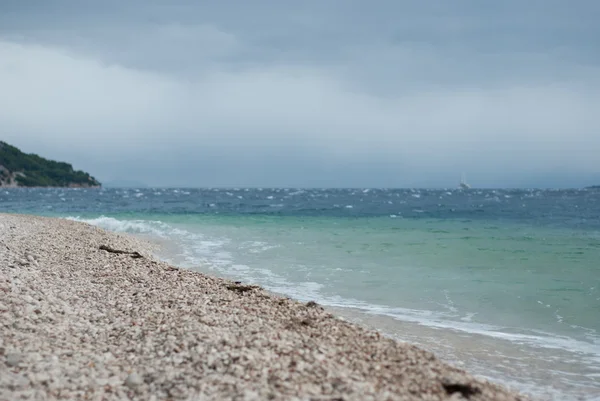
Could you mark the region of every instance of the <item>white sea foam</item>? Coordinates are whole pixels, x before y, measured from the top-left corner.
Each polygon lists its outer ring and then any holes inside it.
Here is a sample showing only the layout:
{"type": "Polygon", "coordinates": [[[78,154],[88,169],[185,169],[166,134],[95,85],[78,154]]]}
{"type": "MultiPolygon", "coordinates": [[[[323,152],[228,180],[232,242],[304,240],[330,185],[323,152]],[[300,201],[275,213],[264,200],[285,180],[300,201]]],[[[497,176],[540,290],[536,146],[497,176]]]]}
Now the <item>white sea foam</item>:
{"type": "MultiPolygon", "coordinates": [[[[268,290],[295,298],[301,301],[314,300],[326,306],[348,308],[354,309],[370,315],[387,316],[400,321],[411,322],[430,327],[486,336],[536,348],[569,352],[574,358],[590,366],[600,366],[600,339],[597,332],[587,330],[587,341],[540,331],[528,330],[519,330],[477,322],[475,313],[458,311],[448,292],[444,293],[447,302],[441,306],[446,309],[437,311],[403,308],[371,303],[356,299],[335,295],[335,289],[320,282],[309,280],[301,281],[288,279],[284,272],[276,272],[261,265],[256,267],[243,260],[237,260],[241,251],[255,254],[272,250],[280,245],[263,241],[248,241],[234,242],[230,238],[211,236],[181,228],[159,221],[137,220],[121,220],[110,217],[103,216],[90,219],[71,217],[71,219],[90,223],[111,231],[155,236],[174,244],[170,254],[162,255],[167,261],[186,267],[213,271],[221,275],[261,285],[268,290]]],[[[303,266],[307,273],[304,277],[309,279],[310,267],[303,266]]],[[[540,301],[540,305],[545,309],[547,304],[540,301]]],[[[556,314],[556,319],[562,319],[561,315],[556,314]]]]}
{"type": "Polygon", "coordinates": [[[67,217],[67,219],[88,223],[110,231],[116,232],[136,234],[146,234],[155,235],[162,238],[167,237],[172,230],[170,226],[159,221],[133,220],[120,220],[110,217],[101,216],[96,218],[87,219],[78,217],[67,217]]]}
{"type": "MultiPolygon", "coordinates": [[[[461,321],[450,320],[446,313],[421,310],[407,309],[367,303],[356,299],[348,299],[336,296],[325,296],[312,293],[304,295],[298,293],[299,298],[315,297],[331,306],[356,308],[371,313],[389,316],[404,320],[441,328],[453,329],[542,346],[575,350],[600,355],[600,342],[592,344],[550,334],[539,335],[505,332],[503,327],[470,322],[472,316],[461,321]]],[[[70,219],[89,223],[114,232],[151,235],[170,240],[182,249],[181,254],[185,256],[184,262],[189,266],[205,263],[219,268],[234,265],[232,253],[223,249],[231,240],[227,238],[209,238],[202,234],[175,227],[161,221],[139,220],[121,220],[110,217],[101,216],[96,218],[87,219],[78,217],[69,217],[70,219]]],[[[251,269],[259,276],[272,279],[272,282],[260,283],[280,290],[294,287],[298,283],[288,283],[280,276],[266,269],[251,269]]],[[[254,253],[263,252],[279,247],[279,244],[270,244],[263,241],[247,241],[241,243],[236,247],[254,253]]],[[[454,317],[457,311],[447,292],[445,294],[447,303],[442,306],[450,311],[454,317]]],[[[544,307],[550,306],[538,300],[537,302],[544,307]]],[[[590,336],[599,341],[595,332],[590,336]]]]}
{"type": "Polygon", "coordinates": [[[239,248],[248,250],[251,253],[259,253],[263,252],[280,247],[280,245],[272,245],[262,241],[247,241],[249,242],[244,242],[240,244],[239,248]]]}

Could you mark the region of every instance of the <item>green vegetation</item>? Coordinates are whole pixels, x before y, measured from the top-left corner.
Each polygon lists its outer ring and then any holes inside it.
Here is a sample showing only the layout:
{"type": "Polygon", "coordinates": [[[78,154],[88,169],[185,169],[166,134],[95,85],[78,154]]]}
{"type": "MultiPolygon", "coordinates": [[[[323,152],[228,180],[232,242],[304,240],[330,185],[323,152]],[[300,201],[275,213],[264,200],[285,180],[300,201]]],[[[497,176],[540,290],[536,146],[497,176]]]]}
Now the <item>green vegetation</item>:
{"type": "Polygon", "coordinates": [[[0,141],[0,186],[10,183],[11,178],[18,186],[33,187],[59,187],[80,186],[85,187],[101,185],[98,181],[87,173],[80,171],[75,171],[71,164],[49,160],[41,157],[35,154],[27,154],[22,152],[17,148],[4,142],[0,141]]]}

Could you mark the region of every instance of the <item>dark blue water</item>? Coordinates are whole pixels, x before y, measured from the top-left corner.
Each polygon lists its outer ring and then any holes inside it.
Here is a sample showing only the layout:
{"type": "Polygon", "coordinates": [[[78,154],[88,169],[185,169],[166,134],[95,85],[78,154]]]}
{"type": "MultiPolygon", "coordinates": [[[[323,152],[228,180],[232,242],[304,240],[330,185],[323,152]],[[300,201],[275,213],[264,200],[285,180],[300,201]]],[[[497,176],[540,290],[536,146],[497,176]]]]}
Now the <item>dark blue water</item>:
{"type": "Polygon", "coordinates": [[[40,214],[91,213],[118,213],[203,214],[333,217],[387,217],[490,220],[508,220],[531,224],[596,230],[600,229],[600,189],[564,190],[453,190],[376,189],[139,189],[24,189],[0,189],[0,210],[6,212],[23,212],[40,214]]]}

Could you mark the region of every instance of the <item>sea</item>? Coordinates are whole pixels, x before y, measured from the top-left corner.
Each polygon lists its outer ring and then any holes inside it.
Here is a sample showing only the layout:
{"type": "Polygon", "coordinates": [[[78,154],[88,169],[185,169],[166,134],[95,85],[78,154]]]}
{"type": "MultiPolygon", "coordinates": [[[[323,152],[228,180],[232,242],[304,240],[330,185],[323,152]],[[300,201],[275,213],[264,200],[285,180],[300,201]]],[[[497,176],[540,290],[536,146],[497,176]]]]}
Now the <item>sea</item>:
{"type": "Polygon", "coordinates": [[[346,319],[366,325],[400,341],[414,343],[435,353],[439,357],[472,373],[544,400],[600,400],[600,189],[545,190],[537,189],[331,189],[207,188],[0,189],[0,211],[62,217],[85,222],[116,232],[132,234],[161,244],[157,256],[175,265],[262,286],[269,291],[303,301],[315,301],[346,319]]]}

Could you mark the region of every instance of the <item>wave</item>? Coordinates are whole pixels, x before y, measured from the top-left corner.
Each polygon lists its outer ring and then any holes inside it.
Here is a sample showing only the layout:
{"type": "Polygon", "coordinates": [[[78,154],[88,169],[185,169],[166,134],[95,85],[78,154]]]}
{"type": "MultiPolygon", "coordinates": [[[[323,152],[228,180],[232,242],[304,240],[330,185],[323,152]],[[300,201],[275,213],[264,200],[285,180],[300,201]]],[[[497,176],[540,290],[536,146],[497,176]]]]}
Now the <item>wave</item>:
{"type": "Polygon", "coordinates": [[[165,238],[172,234],[173,230],[168,224],[158,221],[142,220],[120,220],[110,217],[101,216],[94,218],[84,218],[72,216],[69,216],[65,218],[67,219],[86,223],[114,232],[136,234],[146,234],[155,235],[162,238],[165,238]]]}
{"type": "Polygon", "coordinates": [[[234,254],[236,249],[242,249],[251,253],[258,253],[268,251],[279,246],[261,241],[246,241],[234,243],[228,237],[210,236],[184,228],[180,228],[158,220],[122,220],[111,217],[84,218],[71,216],[67,219],[89,223],[110,231],[138,235],[149,235],[165,240],[172,245],[167,253],[156,255],[162,259],[173,264],[197,270],[216,272],[217,274],[261,285],[269,291],[291,297],[300,301],[316,301],[325,306],[343,308],[350,308],[364,313],[389,317],[402,321],[417,323],[425,326],[487,336],[529,346],[550,349],[560,349],[585,356],[591,363],[600,364],[600,339],[596,334],[587,336],[589,342],[545,332],[533,330],[517,329],[473,322],[473,315],[468,313],[461,317],[449,312],[411,309],[370,303],[361,300],[325,294],[325,284],[311,281],[290,281],[283,276],[267,268],[249,266],[244,263],[238,263],[234,254]]]}

